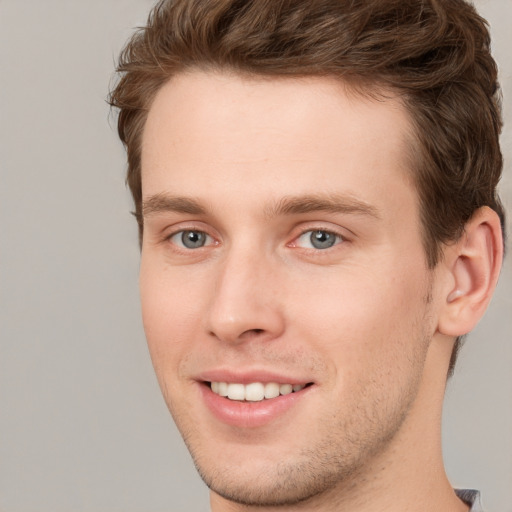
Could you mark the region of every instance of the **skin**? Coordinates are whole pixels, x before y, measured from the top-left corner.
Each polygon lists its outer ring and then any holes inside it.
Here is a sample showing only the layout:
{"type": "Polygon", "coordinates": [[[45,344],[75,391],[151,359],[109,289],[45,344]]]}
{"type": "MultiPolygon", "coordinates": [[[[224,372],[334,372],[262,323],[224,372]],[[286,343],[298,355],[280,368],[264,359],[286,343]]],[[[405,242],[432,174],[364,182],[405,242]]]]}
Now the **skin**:
{"type": "MultiPolygon", "coordinates": [[[[231,74],[194,71],[176,76],[159,91],[151,107],[143,135],[142,182],[145,208],[140,283],[144,324],[151,356],[164,397],[202,476],[211,489],[211,510],[345,510],[364,512],[388,510],[468,510],[455,495],[443,470],[440,436],[441,411],[447,368],[454,337],[470,325],[481,310],[468,316],[467,326],[458,324],[467,286],[474,291],[472,276],[479,273],[466,261],[459,263],[463,245],[454,245],[437,269],[428,270],[422,243],[417,197],[406,156],[411,130],[408,115],[397,97],[378,102],[349,92],[341,83],[327,78],[287,79],[250,79],[231,74]],[[252,429],[224,424],[204,404],[198,374],[219,368],[225,371],[269,371],[313,383],[296,404],[267,424],[252,429]],[[193,249],[182,246],[183,229],[206,234],[204,246],[193,249]],[[311,230],[332,233],[334,246],[321,250],[311,245],[311,230]]],[[[483,234],[473,237],[483,248],[495,221],[484,216],[477,224],[483,234]]]]}

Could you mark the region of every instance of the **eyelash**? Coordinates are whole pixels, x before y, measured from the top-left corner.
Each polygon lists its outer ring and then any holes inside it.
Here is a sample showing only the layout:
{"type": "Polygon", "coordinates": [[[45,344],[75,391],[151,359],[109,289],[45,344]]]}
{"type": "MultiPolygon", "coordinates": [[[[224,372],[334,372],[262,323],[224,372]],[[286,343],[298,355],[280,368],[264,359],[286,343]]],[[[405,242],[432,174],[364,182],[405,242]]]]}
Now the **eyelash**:
{"type": "Polygon", "coordinates": [[[294,240],[289,246],[293,247],[297,247],[297,241],[305,237],[309,234],[309,238],[312,244],[313,240],[312,238],[314,233],[317,233],[334,237],[333,244],[322,248],[316,247],[302,248],[307,250],[320,251],[326,251],[342,243],[347,241],[345,237],[339,233],[331,229],[328,229],[316,227],[315,228],[302,231],[294,240]]]}
{"type": "Polygon", "coordinates": [[[216,245],[215,239],[206,232],[202,230],[198,229],[190,228],[184,228],[174,232],[167,236],[165,240],[170,242],[181,250],[184,251],[191,251],[197,249],[207,247],[213,243],[207,243],[208,238],[209,239],[214,242],[213,245],[216,245]],[[183,237],[186,233],[193,233],[205,236],[206,240],[205,244],[200,246],[196,248],[185,247],[184,244],[180,245],[172,240],[176,237],[181,236],[183,242],[183,237]]]}
{"type": "MultiPolygon", "coordinates": [[[[324,252],[337,246],[347,241],[346,237],[342,235],[334,230],[320,227],[316,227],[303,230],[293,239],[293,241],[287,244],[287,247],[297,247],[309,251],[320,252],[324,252]],[[301,247],[297,242],[308,234],[313,246],[313,239],[311,238],[315,232],[325,235],[334,237],[332,244],[325,247],[301,247]]],[[[175,246],[180,251],[188,252],[214,245],[218,245],[214,238],[205,231],[204,230],[188,227],[174,232],[165,237],[165,241],[169,242],[175,246]],[[186,233],[194,234],[204,236],[205,240],[204,244],[196,247],[186,247],[183,241],[183,238],[186,233]],[[181,243],[175,240],[173,241],[177,237],[181,237],[181,243]]]]}

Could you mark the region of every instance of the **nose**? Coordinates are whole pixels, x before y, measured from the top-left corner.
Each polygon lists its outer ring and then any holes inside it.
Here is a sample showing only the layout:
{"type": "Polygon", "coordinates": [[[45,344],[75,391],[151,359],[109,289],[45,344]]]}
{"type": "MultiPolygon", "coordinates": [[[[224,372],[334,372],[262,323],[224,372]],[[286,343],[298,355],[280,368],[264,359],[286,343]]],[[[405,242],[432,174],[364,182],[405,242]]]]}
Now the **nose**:
{"type": "Polygon", "coordinates": [[[273,263],[264,257],[244,251],[230,254],[223,262],[218,274],[212,299],[208,312],[207,327],[209,334],[222,341],[230,343],[241,343],[256,339],[263,341],[275,339],[283,333],[285,325],[284,317],[279,298],[281,294],[279,292],[280,280],[278,271],[273,263]]]}

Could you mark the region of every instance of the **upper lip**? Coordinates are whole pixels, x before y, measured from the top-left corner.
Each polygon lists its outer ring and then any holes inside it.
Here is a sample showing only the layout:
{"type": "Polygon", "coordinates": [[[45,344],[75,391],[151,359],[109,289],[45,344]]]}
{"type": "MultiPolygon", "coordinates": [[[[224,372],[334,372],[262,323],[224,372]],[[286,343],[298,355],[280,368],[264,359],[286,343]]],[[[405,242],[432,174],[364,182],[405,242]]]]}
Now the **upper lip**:
{"type": "Polygon", "coordinates": [[[245,371],[241,370],[221,369],[213,369],[199,373],[196,377],[196,381],[209,382],[221,382],[247,384],[258,382],[264,383],[291,384],[307,384],[313,382],[312,379],[305,378],[300,376],[286,375],[282,373],[265,370],[249,370],[245,371]]]}

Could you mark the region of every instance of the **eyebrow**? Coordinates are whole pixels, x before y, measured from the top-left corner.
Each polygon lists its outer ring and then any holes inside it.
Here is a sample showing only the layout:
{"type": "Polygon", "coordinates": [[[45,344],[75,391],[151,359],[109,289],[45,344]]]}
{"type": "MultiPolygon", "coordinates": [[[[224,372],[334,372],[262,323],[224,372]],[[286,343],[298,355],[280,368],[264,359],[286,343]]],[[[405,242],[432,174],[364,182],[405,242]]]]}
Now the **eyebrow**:
{"type": "MultiPolygon", "coordinates": [[[[378,209],[365,202],[347,195],[328,194],[326,195],[305,195],[284,197],[274,204],[267,205],[264,210],[264,216],[269,219],[281,216],[303,214],[317,212],[366,215],[377,219],[381,218],[378,209]]],[[[171,212],[198,215],[205,215],[210,212],[196,199],[158,193],[143,201],[142,208],[142,213],[145,218],[159,213],[171,212]]]]}
{"type": "Polygon", "coordinates": [[[286,197],[282,199],[274,205],[269,206],[266,210],[265,215],[270,218],[282,215],[302,214],[320,211],[330,213],[353,214],[365,215],[379,219],[381,218],[377,208],[365,202],[347,195],[331,194],[326,195],[311,195],[286,197]]]}
{"type": "Polygon", "coordinates": [[[144,217],[147,217],[155,214],[169,212],[182,213],[196,215],[205,215],[208,211],[196,200],[191,198],[171,196],[166,194],[159,193],[154,195],[143,201],[142,206],[142,213],[144,217]]]}

